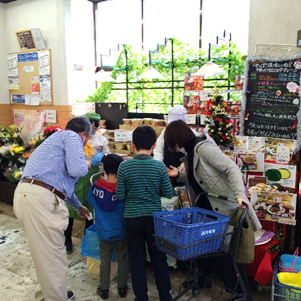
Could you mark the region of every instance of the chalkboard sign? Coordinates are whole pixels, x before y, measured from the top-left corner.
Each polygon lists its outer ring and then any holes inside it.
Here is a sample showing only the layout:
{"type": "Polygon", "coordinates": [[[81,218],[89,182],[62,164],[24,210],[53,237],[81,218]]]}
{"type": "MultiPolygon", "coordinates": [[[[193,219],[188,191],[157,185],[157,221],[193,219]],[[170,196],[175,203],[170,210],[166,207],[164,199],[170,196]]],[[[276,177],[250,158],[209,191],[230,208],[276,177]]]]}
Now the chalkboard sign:
{"type": "Polygon", "coordinates": [[[241,134],[248,136],[279,138],[297,140],[299,135],[297,132],[298,126],[298,115],[300,108],[300,91],[301,57],[294,56],[280,59],[270,59],[248,58],[246,62],[244,92],[243,90],[241,117],[241,134]]]}

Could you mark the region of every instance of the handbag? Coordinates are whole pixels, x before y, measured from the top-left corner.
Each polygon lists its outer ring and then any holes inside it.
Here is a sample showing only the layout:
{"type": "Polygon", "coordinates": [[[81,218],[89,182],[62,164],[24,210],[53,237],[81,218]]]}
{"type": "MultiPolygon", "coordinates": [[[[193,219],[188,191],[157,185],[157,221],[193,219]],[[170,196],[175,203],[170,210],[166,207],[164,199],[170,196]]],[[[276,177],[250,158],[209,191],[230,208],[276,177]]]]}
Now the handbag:
{"type": "MultiPolygon", "coordinates": [[[[252,263],[254,259],[255,247],[255,237],[254,232],[251,221],[248,215],[247,214],[243,222],[241,232],[239,244],[237,252],[237,255],[236,262],[245,264],[250,263],[252,263]]],[[[234,226],[235,230],[237,230],[239,226],[239,221],[242,214],[244,210],[242,208],[238,208],[238,209],[235,214],[231,219],[229,223],[230,225],[234,226]]],[[[232,250],[233,250],[235,238],[235,236],[232,240],[232,250]]],[[[235,233],[234,236],[236,235],[235,233]]]]}
{"type": "Polygon", "coordinates": [[[293,255],[287,254],[285,254],[281,255],[279,263],[279,270],[284,271],[282,272],[299,273],[301,270],[301,258],[299,255],[298,257],[299,248],[297,247],[293,255]]]}

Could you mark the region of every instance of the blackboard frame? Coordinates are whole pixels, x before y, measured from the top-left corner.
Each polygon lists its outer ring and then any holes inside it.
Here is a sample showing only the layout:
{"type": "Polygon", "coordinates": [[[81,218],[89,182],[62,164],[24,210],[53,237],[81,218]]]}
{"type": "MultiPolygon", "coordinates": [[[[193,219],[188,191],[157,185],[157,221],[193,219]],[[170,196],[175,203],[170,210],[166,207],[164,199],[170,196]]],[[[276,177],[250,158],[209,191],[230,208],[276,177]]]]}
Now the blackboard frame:
{"type": "Polygon", "coordinates": [[[245,65],[245,76],[242,94],[240,118],[240,134],[244,136],[252,136],[276,138],[297,140],[297,147],[296,151],[300,149],[301,143],[301,111],[300,107],[301,93],[300,89],[301,85],[301,54],[296,54],[292,56],[278,57],[257,56],[247,58],[245,65]],[[292,93],[288,88],[288,84],[298,86],[292,93]],[[258,129],[259,126],[264,128],[264,131],[258,129]],[[284,114],[286,111],[295,114],[284,114]],[[269,123],[268,130],[264,127],[269,123]],[[279,118],[283,116],[286,118],[279,118]]]}

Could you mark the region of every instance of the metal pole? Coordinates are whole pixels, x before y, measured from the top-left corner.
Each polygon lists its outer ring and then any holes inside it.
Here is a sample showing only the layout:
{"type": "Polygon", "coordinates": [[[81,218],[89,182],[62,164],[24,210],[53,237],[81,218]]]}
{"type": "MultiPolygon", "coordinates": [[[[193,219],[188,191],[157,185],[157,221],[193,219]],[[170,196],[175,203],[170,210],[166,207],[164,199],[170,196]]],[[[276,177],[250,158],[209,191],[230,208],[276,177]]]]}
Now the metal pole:
{"type": "Polygon", "coordinates": [[[172,38],[171,40],[171,44],[172,60],[172,99],[171,106],[173,106],[174,102],[174,42],[172,38]]]}
{"type": "MultiPolygon", "coordinates": [[[[93,17],[94,35],[94,54],[95,66],[98,66],[97,61],[97,21],[98,7],[98,3],[93,3],[93,17]]],[[[98,84],[98,83],[99,82],[95,81],[95,86],[97,90],[98,84]]]]}
{"type": "Polygon", "coordinates": [[[126,46],[124,46],[125,54],[125,58],[126,70],[125,68],[126,72],[126,98],[127,106],[128,108],[129,98],[129,94],[128,96],[129,90],[129,85],[128,70],[128,59],[126,46]]]}

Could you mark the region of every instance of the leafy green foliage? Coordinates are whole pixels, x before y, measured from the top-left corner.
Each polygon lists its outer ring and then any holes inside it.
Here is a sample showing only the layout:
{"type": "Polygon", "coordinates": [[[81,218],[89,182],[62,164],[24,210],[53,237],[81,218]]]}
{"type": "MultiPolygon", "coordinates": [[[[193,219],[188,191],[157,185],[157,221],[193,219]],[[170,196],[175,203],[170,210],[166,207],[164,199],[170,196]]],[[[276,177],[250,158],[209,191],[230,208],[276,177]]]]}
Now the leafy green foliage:
{"type": "MultiPolygon", "coordinates": [[[[134,53],[130,45],[125,45],[118,58],[112,72],[112,77],[119,80],[117,83],[101,83],[100,85],[92,95],[88,96],[85,102],[126,102],[126,67],[128,72],[128,111],[157,112],[166,113],[172,105],[172,85],[171,81],[172,77],[172,54],[171,43],[169,40],[166,46],[160,46],[160,53],[152,53],[152,66],[163,76],[164,80],[154,80],[151,82],[137,78],[149,64],[149,55],[145,53],[134,53]],[[126,64],[126,51],[127,53],[127,67],[126,64]],[[159,81],[168,81],[163,83],[159,81]]],[[[207,53],[193,47],[186,43],[182,43],[173,37],[174,75],[174,100],[173,104],[182,104],[182,99],[184,75],[186,71],[197,70],[208,61],[207,53]]],[[[244,63],[241,54],[234,43],[230,42],[229,44],[225,44],[218,48],[212,48],[212,58],[219,58],[218,64],[226,71],[229,71],[230,81],[234,84],[236,74],[243,74],[244,63]]],[[[223,85],[228,86],[227,76],[215,76],[210,82],[206,81],[205,86],[211,87],[223,85]],[[215,78],[225,78],[225,81],[216,81],[215,78]]],[[[230,96],[235,100],[235,96],[230,96]]]]}

